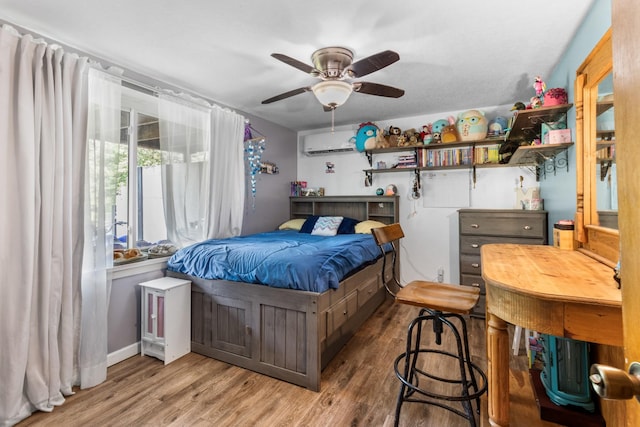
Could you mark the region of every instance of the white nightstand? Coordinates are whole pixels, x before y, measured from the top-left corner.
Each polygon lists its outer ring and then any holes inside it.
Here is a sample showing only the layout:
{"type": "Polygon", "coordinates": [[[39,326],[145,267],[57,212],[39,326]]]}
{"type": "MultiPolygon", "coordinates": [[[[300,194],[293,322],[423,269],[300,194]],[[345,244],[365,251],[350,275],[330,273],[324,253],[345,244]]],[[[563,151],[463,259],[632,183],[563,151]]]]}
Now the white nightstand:
{"type": "Polygon", "coordinates": [[[154,280],[140,283],[141,289],[141,356],[148,355],[164,361],[165,365],[190,352],[190,332],[191,327],[190,310],[190,281],[169,277],[164,277],[154,280]]]}

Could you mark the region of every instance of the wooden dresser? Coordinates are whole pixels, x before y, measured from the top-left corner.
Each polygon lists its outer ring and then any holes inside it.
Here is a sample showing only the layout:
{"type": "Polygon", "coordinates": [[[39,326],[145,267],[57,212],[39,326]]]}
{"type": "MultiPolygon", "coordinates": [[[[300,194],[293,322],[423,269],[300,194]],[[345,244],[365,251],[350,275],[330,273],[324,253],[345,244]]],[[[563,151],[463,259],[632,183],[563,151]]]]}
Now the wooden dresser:
{"type": "Polygon", "coordinates": [[[480,299],[472,314],[475,317],[485,317],[485,283],[481,276],[482,270],[480,251],[482,245],[490,243],[507,243],[541,245],[546,245],[548,241],[547,218],[547,212],[538,210],[465,209],[459,211],[459,244],[460,284],[481,287],[480,299]]]}

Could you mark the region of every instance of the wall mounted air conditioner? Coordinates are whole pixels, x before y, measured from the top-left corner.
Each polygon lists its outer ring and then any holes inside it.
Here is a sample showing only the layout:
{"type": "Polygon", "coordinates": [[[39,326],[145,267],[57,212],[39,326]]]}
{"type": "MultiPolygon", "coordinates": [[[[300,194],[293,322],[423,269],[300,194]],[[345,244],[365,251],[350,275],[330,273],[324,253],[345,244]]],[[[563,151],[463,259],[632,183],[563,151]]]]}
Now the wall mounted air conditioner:
{"type": "Polygon", "coordinates": [[[356,150],[355,143],[350,140],[354,135],[353,131],[337,131],[333,133],[313,134],[304,137],[303,150],[307,156],[313,156],[327,154],[331,154],[353,152],[356,150]]]}

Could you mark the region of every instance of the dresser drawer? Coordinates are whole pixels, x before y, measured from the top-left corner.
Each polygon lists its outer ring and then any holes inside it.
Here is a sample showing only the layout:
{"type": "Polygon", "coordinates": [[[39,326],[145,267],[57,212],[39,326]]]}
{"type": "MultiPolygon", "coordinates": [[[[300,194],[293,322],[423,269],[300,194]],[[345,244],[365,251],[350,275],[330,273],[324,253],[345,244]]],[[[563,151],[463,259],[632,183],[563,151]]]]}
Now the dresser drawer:
{"type": "Polygon", "coordinates": [[[485,283],[481,276],[477,275],[469,274],[461,274],[461,279],[460,284],[462,285],[479,287],[482,295],[486,294],[485,293],[485,283]]]}
{"type": "Polygon", "coordinates": [[[540,211],[516,211],[478,212],[468,213],[460,212],[460,235],[474,235],[520,237],[531,238],[541,238],[546,244],[546,212],[540,211]]]}
{"type": "Polygon", "coordinates": [[[485,317],[485,284],[482,278],[482,262],[479,249],[484,245],[506,243],[516,244],[539,245],[547,244],[547,211],[531,211],[508,209],[460,209],[459,214],[459,241],[460,285],[479,286],[481,291],[480,300],[471,314],[475,317],[485,317]]]}
{"type": "Polygon", "coordinates": [[[460,274],[465,273],[472,274],[480,276],[481,274],[481,258],[479,254],[478,255],[464,254],[460,254],[460,274]]]}
{"type": "Polygon", "coordinates": [[[488,236],[474,235],[460,235],[460,252],[463,253],[480,255],[480,246],[487,244],[498,243],[529,244],[536,245],[540,245],[544,244],[544,238],[533,238],[511,237],[488,236]]]}
{"type": "Polygon", "coordinates": [[[484,318],[485,317],[486,309],[486,299],[485,295],[480,295],[479,298],[478,302],[474,308],[472,309],[471,316],[484,318]]]}

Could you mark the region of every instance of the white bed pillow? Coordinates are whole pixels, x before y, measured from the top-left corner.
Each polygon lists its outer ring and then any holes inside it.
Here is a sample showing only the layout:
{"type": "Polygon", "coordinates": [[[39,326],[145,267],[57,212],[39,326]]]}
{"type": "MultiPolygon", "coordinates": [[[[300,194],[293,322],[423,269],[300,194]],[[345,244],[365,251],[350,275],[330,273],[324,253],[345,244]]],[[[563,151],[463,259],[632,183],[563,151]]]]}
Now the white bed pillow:
{"type": "Polygon", "coordinates": [[[312,235],[331,236],[335,236],[342,221],[344,217],[340,216],[323,216],[318,218],[311,233],[312,235]]]}

